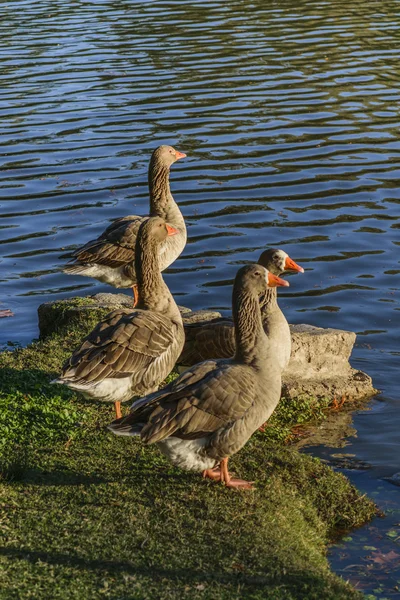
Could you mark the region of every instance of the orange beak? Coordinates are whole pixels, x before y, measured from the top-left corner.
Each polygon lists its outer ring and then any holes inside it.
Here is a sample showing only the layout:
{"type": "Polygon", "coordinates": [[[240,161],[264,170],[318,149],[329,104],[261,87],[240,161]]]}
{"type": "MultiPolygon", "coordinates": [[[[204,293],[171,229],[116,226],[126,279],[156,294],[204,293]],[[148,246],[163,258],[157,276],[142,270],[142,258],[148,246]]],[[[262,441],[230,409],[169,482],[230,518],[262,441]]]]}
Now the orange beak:
{"type": "Polygon", "coordinates": [[[176,151],[176,160],[178,160],[182,158],[185,158],[187,155],[184,153],[180,152],[176,150],[175,153],[176,151]]]}
{"type": "Polygon", "coordinates": [[[285,263],[285,270],[289,270],[298,272],[303,273],[304,273],[304,268],[303,268],[296,263],[289,257],[287,257],[285,263]]]}
{"type": "Polygon", "coordinates": [[[268,275],[268,287],[272,287],[283,286],[287,287],[289,286],[289,282],[278,277],[269,272],[268,275]]]}
{"type": "Polygon", "coordinates": [[[166,223],[167,232],[168,236],[172,236],[178,234],[179,232],[178,230],[171,226],[167,224],[166,223]]]}

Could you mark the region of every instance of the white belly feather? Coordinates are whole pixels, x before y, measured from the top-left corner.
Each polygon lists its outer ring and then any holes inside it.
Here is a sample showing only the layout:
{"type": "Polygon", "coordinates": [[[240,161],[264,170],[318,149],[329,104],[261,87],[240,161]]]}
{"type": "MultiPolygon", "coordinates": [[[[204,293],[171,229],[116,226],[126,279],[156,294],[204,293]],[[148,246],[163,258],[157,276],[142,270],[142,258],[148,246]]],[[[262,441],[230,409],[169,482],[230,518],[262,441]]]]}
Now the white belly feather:
{"type": "Polygon", "coordinates": [[[102,282],[118,288],[128,288],[132,286],[132,279],[124,274],[124,267],[113,268],[105,265],[99,265],[95,263],[91,265],[89,264],[82,265],[80,269],[79,274],[97,279],[102,282]]]}
{"type": "Polygon", "coordinates": [[[186,470],[191,470],[200,471],[213,468],[216,464],[216,460],[207,456],[203,450],[208,441],[206,438],[202,438],[194,440],[184,440],[174,437],[170,437],[156,444],[160,450],[168,459],[172,464],[186,470]]]}
{"type": "Polygon", "coordinates": [[[84,384],[61,378],[55,382],[66,384],[69,388],[80,392],[85,398],[90,399],[98,400],[102,402],[123,402],[131,399],[133,394],[130,377],[125,377],[121,378],[107,378],[102,381],[98,382],[84,384]]]}

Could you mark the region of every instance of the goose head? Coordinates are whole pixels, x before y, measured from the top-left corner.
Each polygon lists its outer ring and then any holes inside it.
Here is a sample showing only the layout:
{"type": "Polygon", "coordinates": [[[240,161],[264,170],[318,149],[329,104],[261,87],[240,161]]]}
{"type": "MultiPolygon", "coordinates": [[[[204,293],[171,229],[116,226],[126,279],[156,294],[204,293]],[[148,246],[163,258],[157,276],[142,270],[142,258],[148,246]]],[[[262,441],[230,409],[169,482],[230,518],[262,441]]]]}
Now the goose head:
{"type": "Polygon", "coordinates": [[[263,295],[267,288],[273,288],[279,286],[289,287],[289,283],[275,275],[266,268],[259,264],[251,264],[243,267],[239,270],[236,277],[236,281],[245,292],[259,296],[263,295]]]}
{"type": "Polygon", "coordinates": [[[186,157],[186,154],[177,150],[171,146],[167,145],[162,145],[157,148],[154,151],[151,158],[151,162],[157,163],[169,167],[175,162],[180,159],[186,157]]]}
{"type": "Polygon", "coordinates": [[[178,230],[165,222],[165,220],[160,217],[150,217],[140,226],[138,234],[138,239],[145,240],[150,240],[154,243],[158,244],[163,242],[168,236],[172,236],[178,234],[178,230]]]}
{"type": "Polygon", "coordinates": [[[263,266],[273,274],[278,276],[287,271],[291,271],[303,273],[304,269],[292,260],[287,253],[280,249],[268,249],[263,251],[258,260],[258,264],[263,266]]]}

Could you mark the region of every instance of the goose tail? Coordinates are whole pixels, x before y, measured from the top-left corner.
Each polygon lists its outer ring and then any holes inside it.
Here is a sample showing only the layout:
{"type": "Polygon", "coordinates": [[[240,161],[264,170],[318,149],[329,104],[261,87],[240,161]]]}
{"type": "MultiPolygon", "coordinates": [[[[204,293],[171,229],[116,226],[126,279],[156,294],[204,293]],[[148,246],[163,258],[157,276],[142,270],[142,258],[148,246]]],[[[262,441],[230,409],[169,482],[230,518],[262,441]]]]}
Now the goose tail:
{"type": "Polygon", "coordinates": [[[132,414],[115,420],[106,427],[116,435],[123,436],[139,436],[145,424],[143,423],[134,422],[132,414]]]}

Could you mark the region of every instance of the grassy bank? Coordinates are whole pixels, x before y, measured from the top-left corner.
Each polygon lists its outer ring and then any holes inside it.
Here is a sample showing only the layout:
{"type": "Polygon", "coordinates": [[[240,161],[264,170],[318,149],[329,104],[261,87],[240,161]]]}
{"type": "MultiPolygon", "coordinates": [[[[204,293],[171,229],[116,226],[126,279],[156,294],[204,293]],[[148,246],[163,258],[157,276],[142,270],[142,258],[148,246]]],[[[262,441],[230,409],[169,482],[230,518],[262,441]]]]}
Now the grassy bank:
{"type": "Polygon", "coordinates": [[[309,411],[310,418],[320,416],[312,401],[300,400],[297,405],[283,403],[271,429],[256,435],[232,461],[232,469],[238,476],[256,481],[256,491],[238,493],[170,466],[155,448],[142,446],[138,441],[114,436],[103,429],[113,416],[112,407],[82,402],[68,390],[48,384],[50,374],[57,372],[62,362],[81,335],[79,331],[71,331],[65,336],[52,338],[29,347],[0,355],[0,407],[5,418],[0,421],[2,443],[0,447],[2,532],[4,543],[0,553],[2,580],[0,598],[69,599],[155,599],[196,598],[217,600],[225,598],[335,600],[362,597],[342,580],[331,573],[325,555],[327,542],[339,532],[361,524],[374,515],[375,506],[356,491],[345,478],[317,460],[284,446],[287,430],[309,411]]]}

